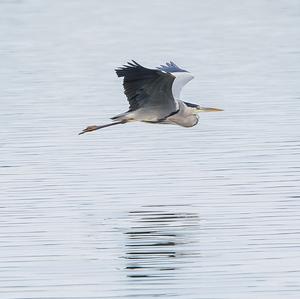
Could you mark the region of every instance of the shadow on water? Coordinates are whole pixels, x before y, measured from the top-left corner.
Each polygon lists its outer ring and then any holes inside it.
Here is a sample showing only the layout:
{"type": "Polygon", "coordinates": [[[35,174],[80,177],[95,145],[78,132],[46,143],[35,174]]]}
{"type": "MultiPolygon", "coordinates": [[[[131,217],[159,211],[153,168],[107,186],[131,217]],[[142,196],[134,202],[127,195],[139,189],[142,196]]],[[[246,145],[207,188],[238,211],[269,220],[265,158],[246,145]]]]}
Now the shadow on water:
{"type": "Polygon", "coordinates": [[[126,236],[126,264],[125,269],[128,277],[136,281],[141,280],[141,281],[150,280],[154,283],[157,279],[162,283],[167,282],[168,278],[174,280],[183,268],[189,267],[189,262],[191,263],[193,259],[199,255],[199,251],[193,250],[192,243],[197,244],[197,236],[199,232],[199,218],[198,214],[186,211],[188,206],[182,205],[171,206],[161,205],[143,206],[140,210],[130,211],[128,217],[131,224],[130,228],[125,232],[126,236]]]}

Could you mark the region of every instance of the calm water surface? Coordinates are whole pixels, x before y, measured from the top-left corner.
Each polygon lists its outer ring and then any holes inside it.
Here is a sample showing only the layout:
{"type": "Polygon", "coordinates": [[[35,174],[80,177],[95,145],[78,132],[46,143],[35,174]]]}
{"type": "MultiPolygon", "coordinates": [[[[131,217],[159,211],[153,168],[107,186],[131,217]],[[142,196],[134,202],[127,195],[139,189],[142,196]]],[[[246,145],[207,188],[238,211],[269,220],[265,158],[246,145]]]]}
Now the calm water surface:
{"type": "Polygon", "coordinates": [[[299,156],[300,142],[300,63],[300,4],[299,0],[209,1],[42,1],[32,0],[4,1],[0,1],[0,81],[0,134],[0,297],[5,299],[178,298],[183,299],[300,298],[300,160],[299,156]],[[183,98],[203,105],[224,108],[224,113],[203,114],[197,127],[189,129],[177,127],[140,124],[131,124],[109,128],[94,134],[76,135],[85,125],[105,123],[109,117],[128,109],[121,83],[112,70],[132,58],[151,68],[170,59],[194,73],[195,79],[184,89],[183,98]]]}

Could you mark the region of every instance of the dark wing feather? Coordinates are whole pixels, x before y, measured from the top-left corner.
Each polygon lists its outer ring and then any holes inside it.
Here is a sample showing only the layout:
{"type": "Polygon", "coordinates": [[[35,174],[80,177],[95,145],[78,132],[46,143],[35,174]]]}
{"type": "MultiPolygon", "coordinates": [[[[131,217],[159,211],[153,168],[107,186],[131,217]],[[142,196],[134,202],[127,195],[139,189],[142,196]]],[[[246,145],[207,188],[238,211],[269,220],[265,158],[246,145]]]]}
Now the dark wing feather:
{"type": "Polygon", "coordinates": [[[116,70],[118,77],[124,77],[123,85],[125,95],[126,95],[130,105],[129,110],[132,111],[142,108],[148,108],[157,111],[159,117],[163,117],[176,110],[176,103],[173,97],[172,90],[172,85],[175,78],[173,75],[158,70],[145,68],[136,62],[132,61],[116,70]]]}

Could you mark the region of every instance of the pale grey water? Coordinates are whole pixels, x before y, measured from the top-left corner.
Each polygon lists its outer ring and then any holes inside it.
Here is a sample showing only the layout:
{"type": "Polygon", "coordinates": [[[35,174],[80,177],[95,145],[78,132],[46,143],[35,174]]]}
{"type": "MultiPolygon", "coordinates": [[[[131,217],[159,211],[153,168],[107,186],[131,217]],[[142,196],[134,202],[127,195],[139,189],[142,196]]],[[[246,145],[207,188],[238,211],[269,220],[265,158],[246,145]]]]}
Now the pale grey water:
{"type": "Polygon", "coordinates": [[[14,299],[165,298],[200,299],[263,298],[300,298],[300,160],[299,156],[300,140],[300,35],[300,2],[296,0],[268,1],[264,0],[246,1],[66,1],[0,1],[0,99],[1,103],[0,118],[1,145],[0,166],[0,299],[14,299]],[[135,124],[109,128],[94,134],[78,136],[78,132],[87,125],[106,122],[109,117],[127,109],[120,82],[112,69],[132,58],[150,67],[172,60],[193,73],[196,78],[184,88],[183,97],[192,102],[223,108],[225,112],[202,115],[198,126],[188,129],[178,127],[135,124]]]}

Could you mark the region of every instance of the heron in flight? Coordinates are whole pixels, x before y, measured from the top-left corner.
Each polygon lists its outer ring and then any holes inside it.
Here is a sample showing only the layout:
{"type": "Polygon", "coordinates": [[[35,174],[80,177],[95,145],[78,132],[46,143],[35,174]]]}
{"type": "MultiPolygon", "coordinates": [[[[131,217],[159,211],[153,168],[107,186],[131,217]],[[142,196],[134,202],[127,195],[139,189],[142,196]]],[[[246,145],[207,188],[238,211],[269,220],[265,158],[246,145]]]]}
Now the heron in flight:
{"type": "Polygon", "coordinates": [[[118,77],[123,77],[124,92],[129,103],[129,111],[119,114],[111,118],[113,122],[102,125],[95,125],[89,126],[78,134],[82,134],[115,125],[136,121],[148,123],[165,124],[171,124],[186,127],[194,127],[198,122],[199,117],[198,112],[210,112],[223,111],[223,109],[203,107],[199,105],[180,100],[180,93],[183,86],[193,79],[193,76],[187,71],[179,67],[172,61],[160,66],[155,69],[148,69],[133,60],[122,67],[115,70],[118,77]]]}

